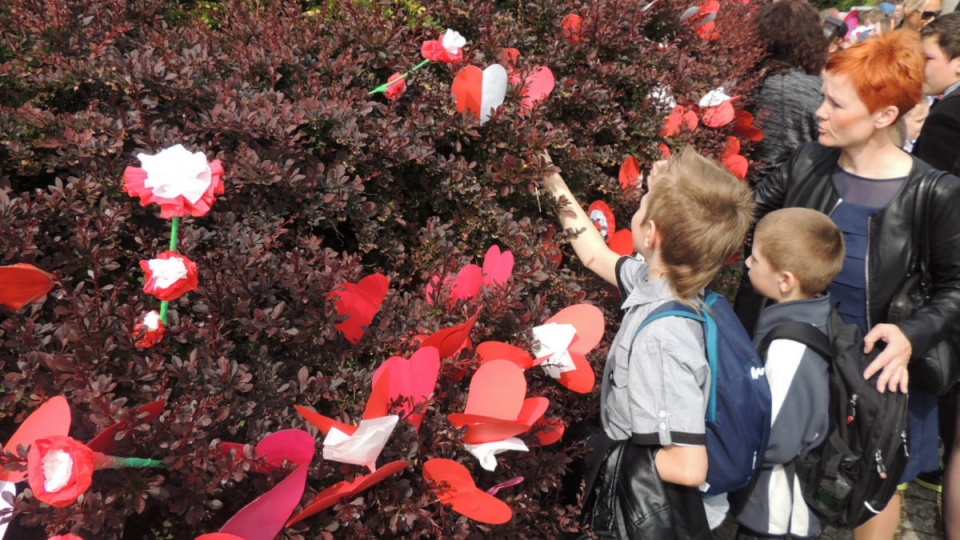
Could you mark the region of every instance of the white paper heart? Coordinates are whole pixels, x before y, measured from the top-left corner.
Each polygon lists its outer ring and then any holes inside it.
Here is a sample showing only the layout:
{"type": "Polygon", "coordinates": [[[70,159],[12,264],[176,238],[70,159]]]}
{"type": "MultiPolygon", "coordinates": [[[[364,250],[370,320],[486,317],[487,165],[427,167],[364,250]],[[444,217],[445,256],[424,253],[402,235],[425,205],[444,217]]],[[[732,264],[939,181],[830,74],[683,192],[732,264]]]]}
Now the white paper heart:
{"type": "Polygon", "coordinates": [[[483,124],[489,120],[494,110],[502,104],[504,100],[508,84],[508,74],[506,69],[500,64],[492,64],[483,71],[481,110],[480,123],[483,124]]]}

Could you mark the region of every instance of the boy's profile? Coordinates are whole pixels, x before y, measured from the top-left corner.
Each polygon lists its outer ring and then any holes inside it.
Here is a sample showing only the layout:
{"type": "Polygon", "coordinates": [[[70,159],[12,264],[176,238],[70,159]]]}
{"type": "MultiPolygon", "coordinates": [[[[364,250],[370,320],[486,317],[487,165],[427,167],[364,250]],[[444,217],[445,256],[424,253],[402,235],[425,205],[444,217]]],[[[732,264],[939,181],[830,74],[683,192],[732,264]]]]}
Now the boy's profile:
{"type": "Polygon", "coordinates": [[[931,108],[912,151],[916,156],[937,168],[960,175],[960,12],[953,12],[939,17],[921,29],[922,45],[926,60],[923,86],[924,94],[932,96],[943,96],[931,108]]]}
{"type": "Polygon", "coordinates": [[[703,330],[699,322],[671,316],[653,321],[633,338],[639,325],[655,308],[674,299],[698,307],[700,294],[734,252],[740,248],[753,219],[754,202],[749,188],[720,165],[688,148],[654,167],[649,179],[649,187],[630,223],[637,257],[623,257],[610,250],[559,174],[552,174],[543,181],[549,193],[572,202],[558,210],[562,226],[580,232],[570,243],[585,266],[622,291],[624,313],[620,328],[611,346],[603,372],[601,392],[601,432],[589,442],[593,451],[586,461],[587,485],[585,519],[597,533],[623,537],[710,537],[698,487],[707,479],[705,417],[711,374],[705,355],[703,330]],[[624,508],[648,509],[655,507],[670,508],[653,520],[625,514],[624,508]]]}
{"type": "MultiPolygon", "coordinates": [[[[766,376],[770,384],[773,408],[771,436],[762,467],[749,487],[729,495],[732,512],[739,522],[738,539],[771,538],[809,538],[819,533],[819,522],[805,504],[796,478],[789,466],[794,460],[820,445],[829,433],[829,396],[828,363],[803,344],[790,340],[772,340],[764,359],[766,376]]],[[[817,211],[804,208],[786,208],[769,213],[757,224],[751,256],[746,261],[751,283],[757,291],[774,302],[761,313],[754,343],[760,343],[771,330],[786,322],[808,323],[826,333],[832,305],[826,288],[840,272],[845,254],[842,233],[829,217],[817,211]]]]}

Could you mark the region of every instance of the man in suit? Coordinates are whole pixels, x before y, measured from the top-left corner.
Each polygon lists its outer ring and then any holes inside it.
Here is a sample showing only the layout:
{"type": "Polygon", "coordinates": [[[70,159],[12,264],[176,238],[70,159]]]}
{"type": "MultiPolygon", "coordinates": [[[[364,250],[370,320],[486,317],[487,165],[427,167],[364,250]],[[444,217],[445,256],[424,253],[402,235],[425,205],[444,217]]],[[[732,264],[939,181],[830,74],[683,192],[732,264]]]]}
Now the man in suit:
{"type": "Polygon", "coordinates": [[[937,168],[960,175],[960,12],[953,12],[937,18],[921,29],[923,48],[927,61],[924,74],[923,93],[933,96],[943,96],[932,107],[913,149],[913,154],[937,168]]]}

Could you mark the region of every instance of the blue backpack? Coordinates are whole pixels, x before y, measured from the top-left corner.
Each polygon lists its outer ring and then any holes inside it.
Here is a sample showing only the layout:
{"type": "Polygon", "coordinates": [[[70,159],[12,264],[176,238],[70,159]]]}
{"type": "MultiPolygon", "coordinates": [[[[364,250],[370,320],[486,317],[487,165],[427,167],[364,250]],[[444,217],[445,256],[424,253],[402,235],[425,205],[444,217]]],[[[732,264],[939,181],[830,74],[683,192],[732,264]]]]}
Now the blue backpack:
{"type": "Polygon", "coordinates": [[[709,463],[705,495],[710,496],[730,492],[746,486],[762,463],[771,430],[771,394],[762,361],[746,331],[725,298],[716,292],[707,290],[704,301],[706,307],[700,315],[690,307],[676,301],[668,302],[654,310],[640,325],[634,336],[634,341],[642,329],[656,319],[673,316],[686,317],[702,323],[704,332],[707,358],[711,372],[711,386],[706,418],[707,451],[709,463]]]}

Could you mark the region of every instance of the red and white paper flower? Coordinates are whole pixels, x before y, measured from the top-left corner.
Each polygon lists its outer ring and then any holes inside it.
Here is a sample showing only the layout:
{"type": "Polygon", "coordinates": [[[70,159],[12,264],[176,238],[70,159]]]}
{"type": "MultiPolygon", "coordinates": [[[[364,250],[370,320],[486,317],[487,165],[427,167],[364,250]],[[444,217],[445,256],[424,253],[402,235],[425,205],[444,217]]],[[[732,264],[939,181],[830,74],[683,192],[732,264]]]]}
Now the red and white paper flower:
{"type": "Polygon", "coordinates": [[[462,48],[467,44],[466,40],[460,33],[448,28],[439,40],[428,40],[423,43],[421,50],[423,57],[431,61],[447,63],[456,63],[462,61],[462,48]]]}
{"type": "Polygon", "coordinates": [[[82,443],[66,436],[53,436],[37,440],[31,445],[28,456],[28,482],[36,498],[54,507],[61,508],[68,506],[89,489],[92,483],[92,477],[95,466],[95,453],[82,443]]]}
{"type": "Polygon", "coordinates": [[[385,91],[385,96],[390,100],[397,100],[405,91],[407,86],[406,79],[401,73],[397,72],[390,76],[388,83],[392,83],[385,91]]]}
{"type": "Polygon", "coordinates": [[[143,206],[155,203],[160,204],[162,217],[166,219],[188,215],[199,217],[206,215],[214,201],[216,196],[224,193],[222,180],[223,168],[219,160],[208,163],[204,154],[200,152],[192,153],[179,144],[163,150],[156,155],[136,154],[143,167],[127,167],[124,173],[124,190],[132,196],[139,197],[143,206]]]}
{"type": "Polygon", "coordinates": [[[198,285],[197,270],[196,264],[186,257],[176,252],[167,251],[162,253],[155,259],[140,261],[140,265],[146,274],[146,278],[144,286],[144,292],[155,296],[162,301],[173,301],[187,292],[196,289],[198,285]]]}
{"type": "Polygon", "coordinates": [[[166,329],[160,316],[157,311],[151,311],[146,313],[139,319],[135,325],[133,334],[135,341],[135,346],[141,348],[148,348],[153,346],[161,340],[165,333],[166,329]]]}

